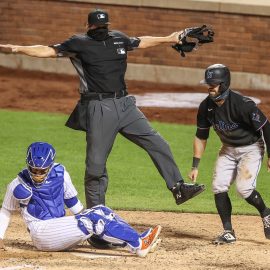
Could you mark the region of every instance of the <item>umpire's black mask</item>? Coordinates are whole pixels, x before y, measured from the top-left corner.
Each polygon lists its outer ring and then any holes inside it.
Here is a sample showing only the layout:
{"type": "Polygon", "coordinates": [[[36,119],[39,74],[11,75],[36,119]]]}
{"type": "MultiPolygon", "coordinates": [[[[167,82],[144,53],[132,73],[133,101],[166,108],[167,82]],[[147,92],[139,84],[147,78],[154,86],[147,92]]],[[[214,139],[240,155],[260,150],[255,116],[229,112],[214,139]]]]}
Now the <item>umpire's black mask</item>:
{"type": "Polygon", "coordinates": [[[108,32],[108,27],[106,26],[102,26],[104,27],[100,27],[93,29],[88,30],[87,35],[91,37],[92,38],[97,41],[101,41],[105,40],[109,37],[108,32]]]}

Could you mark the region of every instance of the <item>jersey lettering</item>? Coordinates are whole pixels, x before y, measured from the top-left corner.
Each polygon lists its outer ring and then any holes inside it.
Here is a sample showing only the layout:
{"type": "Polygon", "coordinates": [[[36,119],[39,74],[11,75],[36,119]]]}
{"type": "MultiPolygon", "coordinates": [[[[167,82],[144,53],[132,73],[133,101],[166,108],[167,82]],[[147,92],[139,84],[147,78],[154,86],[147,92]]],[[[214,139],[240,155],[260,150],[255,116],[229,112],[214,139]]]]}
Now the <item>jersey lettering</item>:
{"type": "Polygon", "coordinates": [[[216,123],[214,123],[214,129],[221,131],[231,131],[236,129],[240,126],[236,123],[225,123],[225,122],[221,120],[216,123]]]}

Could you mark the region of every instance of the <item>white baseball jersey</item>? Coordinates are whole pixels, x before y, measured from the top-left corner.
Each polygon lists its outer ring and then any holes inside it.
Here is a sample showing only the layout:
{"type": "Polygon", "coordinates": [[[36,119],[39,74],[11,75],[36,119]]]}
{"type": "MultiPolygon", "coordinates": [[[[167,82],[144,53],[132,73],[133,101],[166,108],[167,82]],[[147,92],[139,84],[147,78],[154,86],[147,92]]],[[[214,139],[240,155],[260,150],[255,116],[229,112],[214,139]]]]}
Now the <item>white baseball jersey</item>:
{"type": "MultiPolygon", "coordinates": [[[[34,185],[29,182],[24,181],[21,173],[27,170],[23,170],[8,186],[0,212],[0,238],[4,239],[5,233],[10,221],[10,216],[12,211],[20,209],[21,210],[21,214],[29,230],[33,242],[36,247],[41,250],[62,250],[67,249],[75,245],[89,237],[82,232],[78,227],[78,222],[74,216],[65,216],[64,204],[60,203],[62,198],[51,198],[48,200],[40,199],[39,197],[35,198],[39,192],[38,188],[36,189],[38,192],[34,192],[35,188],[34,185]],[[30,208],[37,204],[45,204],[44,209],[40,211],[39,207],[32,209],[30,208]],[[46,206],[52,204],[55,199],[56,202],[51,209],[56,209],[57,213],[54,212],[46,206]],[[27,191],[29,191],[29,196],[27,196],[27,191]],[[34,204],[30,203],[34,200],[34,204]],[[44,215],[44,212],[49,214],[44,215]],[[39,215],[35,213],[42,213],[39,215]]],[[[56,178],[53,178],[54,169],[61,167],[63,172],[62,176],[63,180],[62,184],[58,188],[58,192],[62,187],[63,193],[63,199],[73,214],[79,213],[83,208],[83,206],[77,198],[77,192],[72,182],[69,174],[62,165],[55,163],[50,173],[42,187],[42,193],[46,192],[46,189],[55,189],[55,185],[51,185],[51,180],[56,179],[60,183],[61,175],[56,178]]]]}

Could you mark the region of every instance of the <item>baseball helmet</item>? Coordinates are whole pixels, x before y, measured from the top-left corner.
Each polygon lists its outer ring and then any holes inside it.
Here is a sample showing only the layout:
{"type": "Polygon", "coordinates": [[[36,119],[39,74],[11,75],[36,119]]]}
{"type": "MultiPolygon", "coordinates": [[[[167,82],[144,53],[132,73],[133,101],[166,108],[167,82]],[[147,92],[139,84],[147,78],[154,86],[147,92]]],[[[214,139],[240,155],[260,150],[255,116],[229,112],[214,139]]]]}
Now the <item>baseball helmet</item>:
{"type": "Polygon", "coordinates": [[[52,145],[49,144],[45,142],[34,142],[28,147],[27,152],[26,159],[27,169],[32,180],[35,184],[39,184],[43,183],[46,179],[54,162],[56,152],[52,145]]]}
{"type": "Polygon", "coordinates": [[[230,70],[225,65],[221,64],[216,64],[209,66],[205,71],[205,79],[200,82],[201,84],[216,85],[220,85],[220,90],[219,88],[220,93],[223,93],[224,92],[229,88],[231,79],[230,72],[230,70]]]}

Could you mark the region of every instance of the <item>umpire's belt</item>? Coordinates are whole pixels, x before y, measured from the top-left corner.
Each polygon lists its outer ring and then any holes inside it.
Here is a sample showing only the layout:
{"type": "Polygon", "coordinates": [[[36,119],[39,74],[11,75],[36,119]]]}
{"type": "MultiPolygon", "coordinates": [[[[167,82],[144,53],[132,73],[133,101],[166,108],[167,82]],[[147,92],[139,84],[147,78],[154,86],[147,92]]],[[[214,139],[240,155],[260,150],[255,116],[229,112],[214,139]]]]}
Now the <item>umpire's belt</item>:
{"type": "Polygon", "coordinates": [[[123,91],[111,93],[92,93],[82,94],[81,96],[81,100],[82,102],[86,102],[92,100],[101,100],[109,98],[119,98],[123,97],[127,95],[127,93],[124,89],[123,91]]]}

